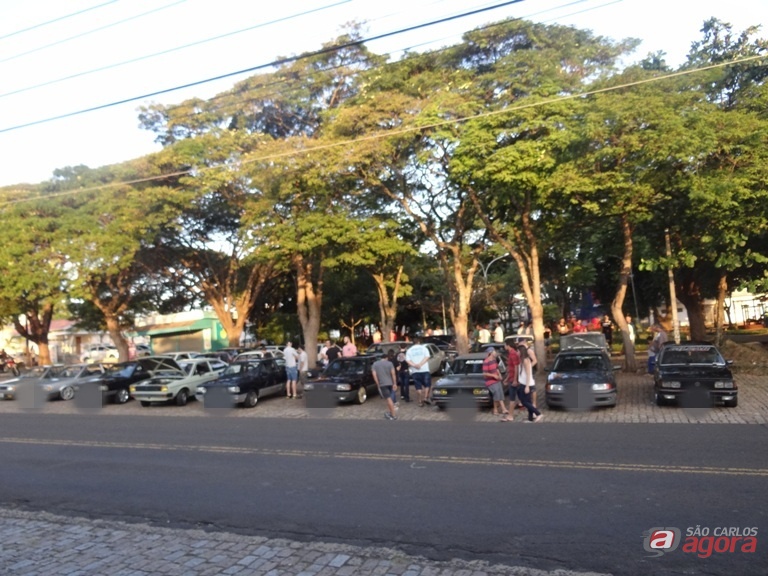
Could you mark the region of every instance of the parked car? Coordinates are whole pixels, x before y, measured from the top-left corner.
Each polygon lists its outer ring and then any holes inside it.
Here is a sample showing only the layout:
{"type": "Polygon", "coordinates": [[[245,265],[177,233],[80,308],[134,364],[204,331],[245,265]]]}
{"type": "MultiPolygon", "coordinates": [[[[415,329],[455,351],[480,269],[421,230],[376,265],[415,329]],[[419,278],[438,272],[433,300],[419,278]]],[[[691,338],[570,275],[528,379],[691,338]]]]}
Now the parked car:
{"type": "MultiPolygon", "coordinates": [[[[364,355],[369,356],[386,356],[391,349],[397,354],[401,346],[405,346],[406,349],[413,346],[414,342],[400,341],[394,342],[382,342],[373,344],[365,350],[364,355]]],[[[429,363],[430,373],[433,375],[441,374],[445,367],[445,352],[432,343],[423,343],[429,351],[430,356],[429,363]]]]}
{"type": "Polygon", "coordinates": [[[37,366],[28,371],[24,372],[18,377],[0,382],[0,400],[13,400],[17,399],[21,388],[29,386],[33,387],[37,385],[51,377],[54,366],[47,365],[45,366],[37,366]]]}
{"type": "Polygon", "coordinates": [[[182,370],[179,365],[173,358],[158,356],[150,356],[120,363],[107,365],[104,374],[92,380],[88,379],[81,383],[74,385],[76,393],[84,386],[95,385],[99,386],[103,402],[111,400],[118,404],[122,404],[130,400],[130,385],[147,380],[163,371],[170,372],[182,370]]]}
{"type": "Polygon", "coordinates": [[[736,407],[738,403],[738,389],[729,366],[731,362],[724,360],[719,350],[713,344],[692,342],[677,344],[669,342],[663,345],[656,359],[654,373],[654,398],[657,405],[661,406],[669,403],[673,403],[689,407],[707,407],[717,404],[721,404],[727,407],[736,407]]]}
{"type": "Polygon", "coordinates": [[[235,404],[239,404],[249,408],[255,406],[260,399],[270,395],[285,394],[287,381],[285,368],[273,358],[264,358],[233,362],[227,367],[218,379],[198,386],[196,396],[199,401],[203,401],[207,407],[219,407],[235,404]]]}
{"type": "Polygon", "coordinates": [[[467,408],[472,407],[492,407],[492,400],[483,375],[483,362],[486,356],[486,352],[475,352],[457,356],[446,371],[446,374],[435,382],[432,388],[431,397],[432,402],[442,409],[453,407],[467,408]]]}
{"type": "Polygon", "coordinates": [[[220,360],[199,357],[178,362],[180,370],[170,369],[164,369],[157,372],[149,379],[133,384],[129,388],[131,396],[145,408],[155,403],[165,403],[174,402],[179,406],[185,406],[190,397],[195,397],[199,386],[217,379],[224,371],[228,365],[220,360]]]}
{"type": "Polygon", "coordinates": [[[150,346],[145,344],[136,344],[135,347],[137,357],[143,357],[152,355],[152,352],[150,346]]]}
{"type": "Polygon", "coordinates": [[[195,358],[205,358],[218,360],[228,365],[232,362],[232,358],[228,352],[223,350],[219,350],[217,351],[212,351],[201,353],[195,358]]]}
{"type": "Polygon", "coordinates": [[[380,358],[380,354],[337,358],[328,365],[319,378],[307,382],[304,389],[307,396],[307,402],[309,406],[325,406],[340,402],[350,402],[354,401],[360,404],[365,403],[370,394],[378,394],[378,388],[373,378],[372,371],[372,364],[380,358]]]}
{"type": "Polygon", "coordinates": [[[86,364],[100,362],[117,362],[119,355],[117,348],[111,344],[99,343],[87,345],[80,357],[80,362],[86,364]]]}
{"type": "Polygon", "coordinates": [[[79,364],[64,366],[52,366],[44,379],[39,382],[39,385],[48,400],[54,400],[59,399],[67,401],[72,400],[75,396],[76,385],[86,379],[92,379],[98,377],[104,373],[105,369],[104,364],[79,364]]]}
{"type": "MultiPolygon", "coordinates": [[[[549,372],[545,389],[545,398],[547,406],[583,410],[601,406],[617,406],[617,387],[615,373],[621,366],[613,366],[606,347],[596,346],[588,340],[579,343],[580,333],[558,353],[549,372]]],[[[564,336],[563,340],[573,338],[564,336]]]]}

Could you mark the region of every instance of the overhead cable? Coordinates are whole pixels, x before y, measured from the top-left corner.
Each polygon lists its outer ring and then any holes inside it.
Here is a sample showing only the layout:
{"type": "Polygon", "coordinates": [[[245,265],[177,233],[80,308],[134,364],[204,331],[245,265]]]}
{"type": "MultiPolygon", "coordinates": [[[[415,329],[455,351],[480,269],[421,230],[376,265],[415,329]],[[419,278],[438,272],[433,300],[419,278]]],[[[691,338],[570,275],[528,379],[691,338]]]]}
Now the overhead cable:
{"type": "Polygon", "coordinates": [[[0,36],[0,40],[1,40],[27,32],[39,28],[76,16],[92,10],[94,10],[116,2],[119,0],[108,0],[110,1],[72,13],[47,21],[19,30],[0,36]]]}
{"type": "Polygon", "coordinates": [[[248,73],[334,52],[400,34],[459,19],[522,2],[525,0],[508,0],[501,3],[405,28],[380,34],[364,39],[356,40],[306,53],[282,58],[263,64],[201,80],[153,92],[79,110],[59,115],[0,129],[0,133],[3,133],[79,115],[161,95],[188,88],[248,73]]]}

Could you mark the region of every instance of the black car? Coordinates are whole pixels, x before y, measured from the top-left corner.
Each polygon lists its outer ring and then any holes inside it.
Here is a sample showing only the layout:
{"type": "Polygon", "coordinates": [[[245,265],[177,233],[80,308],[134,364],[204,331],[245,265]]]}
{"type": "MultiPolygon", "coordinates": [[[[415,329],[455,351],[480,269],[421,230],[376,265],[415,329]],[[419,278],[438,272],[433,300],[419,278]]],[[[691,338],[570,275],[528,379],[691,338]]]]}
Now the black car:
{"type": "Polygon", "coordinates": [[[309,406],[325,406],[330,403],[355,401],[359,404],[363,404],[371,394],[378,394],[378,388],[372,374],[372,365],[382,356],[378,355],[364,355],[360,356],[337,358],[329,364],[318,379],[307,382],[304,388],[309,406]]]}
{"type": "MultiPolygon", "coordinates": [[[[486,352],[476,352],[457,356],[447,369],[445,375],[434,383],[431,394],[431,401],[441,409],[451,407],[492,407],[492,400],[483,375],[483,363],[487,354],[486,352]]],[[[504,377],[503,363],[499,362],[499,367],[504,377]]]]}
{"type": "Polygon", "coordinates": [[[556,356],[552,367],[549,372],[545,389],[545,400],[548,407],[556,407],[579,410],[584,410],[604,406],[615,406],[617,402],[617,387],[614,371],[621,367],[612,365],[610,357],[604,347],[567,347],[556,356]]]}
{"type": "Polygon", "coordinates": [[[130,398],[130,386],[137,383],[148,379],[164,371],[181,372],[179,364],[173,358],[157,356],[149,356],[130,361],[114,364],[104,364],[105,371],[102,375],[89,379],[74,387],[78,390],[95,385],[99,385],[103,403],[110,399],[117,404],[126,403],[130,398]]]}
{"type": "Polygon", "coordinates": [[[205,403],[206,407],[226,407],[235,404],[239,404],[249,408],[256,406],[259,400],[267,396],[286,393],[287,383],[286,371],[284,365],[271,358],[259,358],[235,362],[229,365],[218,379],[197,387],[196,398],[205,403]]]}
{"type": "Polygon", "coordinates": [[[715,346],[707,343],[685,343],[677,344],[669,342],[664,345],[656,359],[654,373],[654,399],[658,406],[673,403],[687,407],[708,407],[719,404],[729,407],[736,407],[738,403],[738,390],[729,365],[715,346]]]}

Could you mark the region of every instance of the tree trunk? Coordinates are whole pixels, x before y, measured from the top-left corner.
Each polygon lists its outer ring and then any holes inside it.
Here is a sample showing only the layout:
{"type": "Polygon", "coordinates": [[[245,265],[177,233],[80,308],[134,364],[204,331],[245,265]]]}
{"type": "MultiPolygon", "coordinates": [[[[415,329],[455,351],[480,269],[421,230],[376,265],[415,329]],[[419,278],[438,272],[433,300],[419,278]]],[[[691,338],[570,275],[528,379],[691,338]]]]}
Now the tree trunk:
{"type": "Polygon", "coordinates": [[[391,295],[388,291],[384,275],[380,273],[371,273],[377,288],[379,302],[380,322],[380,328],[383,342],[390,342],[395,323],[400,286],[403,270],[402,264],[398,269],[391,295]]]}
{"type": "Polygon", "coordinates": [[[296,255],[293,260],[297,276],[297,310],[303,334],[305,351],[307,351],[309,368],[315,368],[317,361],[317,346],[322,307],[323,273],[322,264],[317,271],[312,263],[305,260],[302,255],[296,255]]]}
{"type": "Polygon", "coordinates": [[[458,354],[466,354],[470,349],[469,336],[469,318],[474,277],[479,265],[477,258],[473,257],[472,263],[466,271],[462,261],[460,246],[455,245],[445,249],[442,254],[443,264],[450,262],[450,266],[444,265],[445,276],[449,287],[453,287],[449,310],[450,317],[453,325],[456,344],[458,354]]]}
{"type": "MultiPolygon", "coordinates": [[[[39,364],[52,364],[51,359],[48,338],[53,312],[53,304],[46,303],[34,309],[30,306],[25,313],[27,320],[26,325],[23,325],[19,322],[18,317],[14,317],[14,325],[19,335],[30,341],[38,345],[38,358],[39,364]]],[[[29,362],[31,358],[26,358],[25,363],[29,362]]]]}
{"type": "Polygon", "coordinates": [[[107,330],[114,344],[118,351],[119,361],[122,362],[129,360],[129,348],[128,343],[124,336],[123,336],[118,316],[111,314],[105,314],[105,319],[107,330]]]}
{"type": "Polygon", "coordinates": [[[630,373],[637,372],[634,345],[630,339],[628,327],[623,310],[623,306],[627,291],[631,272],[633,250],[632,227],[626,214],[621,217],[622,238],[624,246],[620,273],[616,292],[611,305],[611,310],[614,321],[620,329],[622,336],[625,357],[624,364],[624,371],[630,373]]]}
{"type": "MultiPolygon", "coordinates": [[[[699,285],[695,279],[689,279],[682,282],[677,293],[678,299],[683,303],[686,308],[690,327],[690,340],[702,342],[706,340],[706,330],[702,298],[699,285]]],[[[676,303],[672,303],[671,306],[676,306],[676,303]]],[[[669,311],[672,308],[668,307],[669,311]]]]}
{"type": "Polygon", "coordinates": [[[727,279],[725,273],[721,273],[718,284],[717,297],[715,307],[715,328],[716,332],[715,339],[715,344],[718,348],[722,345],[724,330],[724,304],[728,289],[727,279]]]}

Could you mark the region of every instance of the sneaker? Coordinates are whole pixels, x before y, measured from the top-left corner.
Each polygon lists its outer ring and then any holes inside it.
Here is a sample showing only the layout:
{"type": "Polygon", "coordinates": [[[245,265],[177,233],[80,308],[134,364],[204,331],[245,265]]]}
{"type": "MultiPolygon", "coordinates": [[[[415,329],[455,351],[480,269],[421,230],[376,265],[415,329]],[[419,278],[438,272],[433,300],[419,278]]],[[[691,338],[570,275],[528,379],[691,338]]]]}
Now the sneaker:
{"type": "Polygon", "coordinates": [[[543,418],[543,414],[540,414],[534,418],[533,422],[536,423],[540,422],[543,418]]]}
{"type": "Polygon", "coordinates": [[[384,415],[385,419],[390,420],[397,420],[397,416],[393,416],[388,412],[387,411],[384,415]]]}

